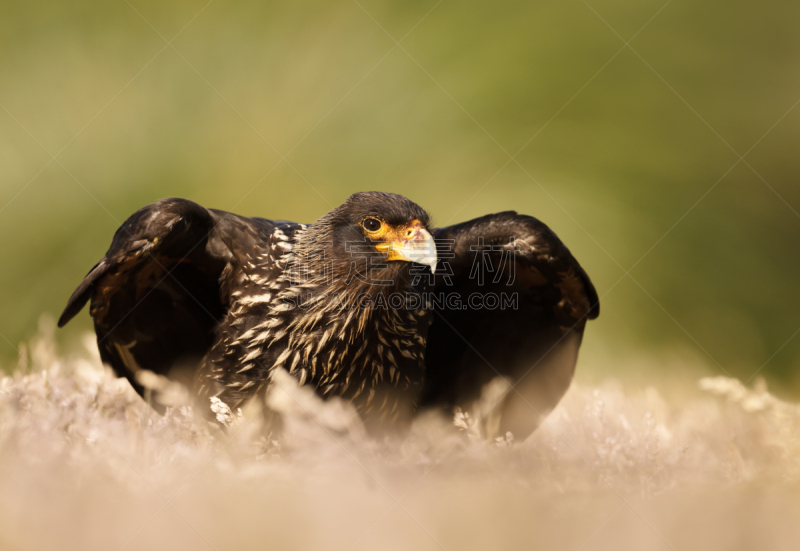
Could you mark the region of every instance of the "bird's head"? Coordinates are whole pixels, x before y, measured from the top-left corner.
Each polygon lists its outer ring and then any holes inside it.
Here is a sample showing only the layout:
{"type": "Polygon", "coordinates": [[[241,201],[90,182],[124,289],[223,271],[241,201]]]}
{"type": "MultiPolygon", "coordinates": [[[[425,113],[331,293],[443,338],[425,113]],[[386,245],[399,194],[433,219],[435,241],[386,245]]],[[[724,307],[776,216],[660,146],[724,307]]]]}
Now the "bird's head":
{"type": "Polygon", "coordinates": [[[411,262],[429,266],[435,272],[437,258],[434,240],[428,230],[429,216],[421,207],[404,197],[396,194],[381,192],[362,192],[351,195],[345,203],[330,213],[329,221],[332,225],[333,246],[340,252],[344,251],[348,256],[370,255],[380,262],[411,262]]]}
{"type": "Polygon", "coordinates": [[[376,283],[387,286],[389,281],[398,283],[407,278],[405,268],[413,263],[429,266],[432,271],[436,270],[437,257],[434,239],[428,230],[429,216],[421,207],[403,196],[382,192],[361,192],[352,195],[341,205],[325,215],[309,228],[309,232],[302,240],[306,249],[324,247],[326,261],[332,264],[334,275],[363,283],[376,283]]]}

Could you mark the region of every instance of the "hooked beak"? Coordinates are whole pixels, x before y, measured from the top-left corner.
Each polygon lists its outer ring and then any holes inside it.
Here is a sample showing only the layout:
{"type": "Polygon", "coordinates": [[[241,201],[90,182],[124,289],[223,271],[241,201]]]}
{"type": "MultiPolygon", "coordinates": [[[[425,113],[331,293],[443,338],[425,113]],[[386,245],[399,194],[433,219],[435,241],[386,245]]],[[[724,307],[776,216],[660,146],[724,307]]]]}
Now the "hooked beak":
{"type": "Polygon", "coordinates": [[[431,235],[421,224],[417,223],[407,228],[403,235],[393,240],[376,244],[377,249],[387,253],[387,261],[401,260],[426,265],[431,268],[431,273],[435,272],[437,261],[437,255],[435,243],[431,235]]]}

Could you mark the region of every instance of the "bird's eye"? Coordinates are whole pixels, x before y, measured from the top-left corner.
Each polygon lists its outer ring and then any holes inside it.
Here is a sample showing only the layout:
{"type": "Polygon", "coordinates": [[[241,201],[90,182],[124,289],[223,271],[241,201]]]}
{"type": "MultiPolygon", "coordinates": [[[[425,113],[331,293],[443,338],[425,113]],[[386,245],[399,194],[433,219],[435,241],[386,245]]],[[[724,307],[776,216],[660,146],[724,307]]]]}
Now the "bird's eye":
{"type": "Polygon", "coordinates": [[[363,228],[369,232],[375,232],[379,230],[382,226],[381,222],[377,219],[373,218],[367,218],[362,221],[363,228]]]}

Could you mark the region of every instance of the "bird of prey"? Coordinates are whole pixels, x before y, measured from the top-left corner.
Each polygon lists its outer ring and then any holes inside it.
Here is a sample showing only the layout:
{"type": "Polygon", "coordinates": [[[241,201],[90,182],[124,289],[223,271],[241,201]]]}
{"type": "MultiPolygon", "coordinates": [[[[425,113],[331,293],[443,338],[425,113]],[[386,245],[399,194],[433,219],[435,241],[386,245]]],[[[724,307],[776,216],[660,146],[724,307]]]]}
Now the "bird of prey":
{"type": "MultiPolygon", "coordinates": [[[[285,369],[302,385],[309,385],[324,399],[339,397],[353,404],[370,431],[403,429],[417,412],[431,408],[468,410],[491,380],[502,376],[511,388],[496,404],[492,432],[527,437],[560,399],[570,385],[586,321],[599,315],[598,297],[586,273],[554,233],[538,219],[508,211],[441,228],[432,228],[428,213],[404,196],[381,192],[358,192],[312,224],[246,217],[204,207],[185,199],[167,198],[139,209],[116,231],[109,249],[70,297],[58,325],[63,326],[89,302],[101,358],[143,395],[145,390],[136,374],[145,370],[187,383],[201,410],[221,401],[234,411],[247,401],[265,394],[277,369],[285,369]]],[[[156,395],[152,407],[164,410],[156,395]]]]}

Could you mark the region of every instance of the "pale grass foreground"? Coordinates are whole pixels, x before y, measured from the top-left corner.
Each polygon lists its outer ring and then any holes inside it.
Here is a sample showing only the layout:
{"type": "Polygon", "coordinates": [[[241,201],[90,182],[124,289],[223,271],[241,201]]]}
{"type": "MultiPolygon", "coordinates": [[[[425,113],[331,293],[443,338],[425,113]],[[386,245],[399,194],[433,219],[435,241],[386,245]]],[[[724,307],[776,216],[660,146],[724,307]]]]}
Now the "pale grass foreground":
{"type": "MultiPolygon", "coordinates": [[[[470,428],[474,415],[447,420],[430,416],[420,419],[404,442],[377,442],[367,439],[352,412],[340,402],[324,402],[280,376],[269,398],[270,407],[284,417],[284,430],[279,442],[266,438],[260,411],[218,412],[230,427],[222,431],[194,418],[189,407],[173,407],[164,418],[152,413],[126,383],[101,366],[91,337],[87,337],[88,358],[70,360],[57,353],[49,324],[23,353],[17,373],[0,381],[0,549],[167,550],[314,549],[408,549],[701,550],[797,549],[800,541],[800,441],[800,408],[728,378],[702,379],[703,396],[667,401],[654,388],[635,393],[611,383],[593,389],[575,385],[545,423],[527,442],[483,442],[470,428]]],[[[695,392],[698,382],[686,381],[695,392]]]]}

